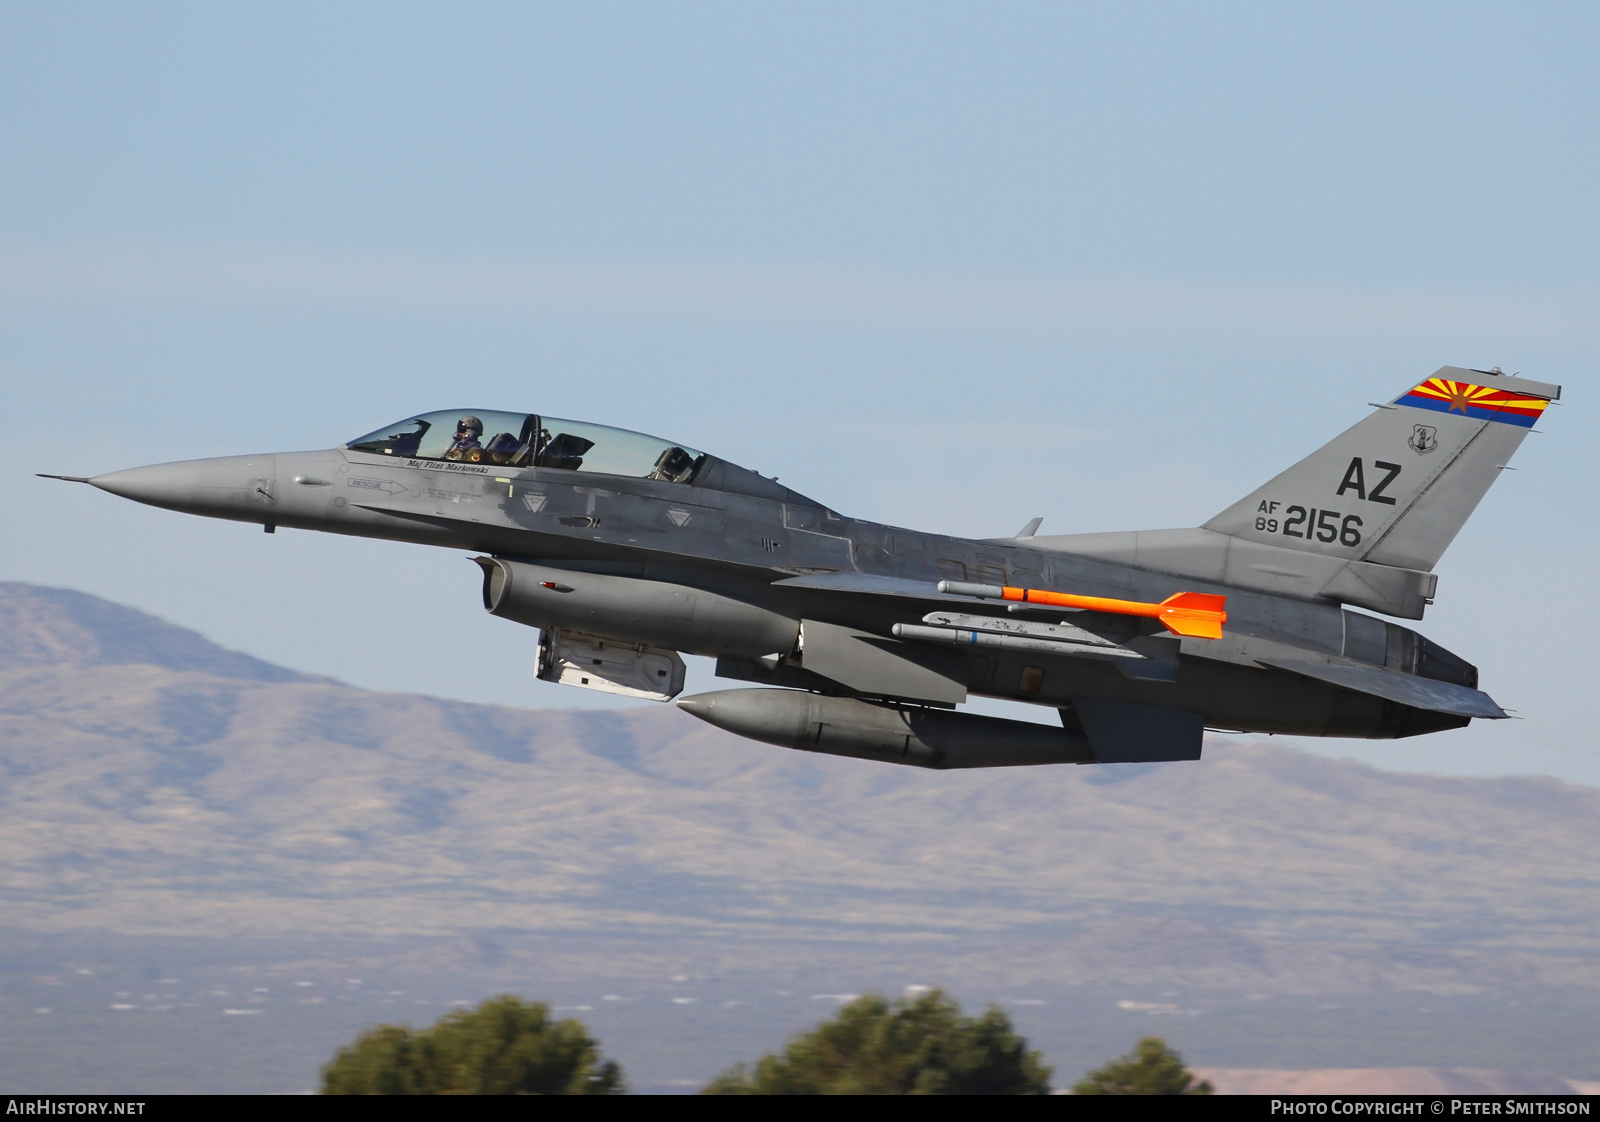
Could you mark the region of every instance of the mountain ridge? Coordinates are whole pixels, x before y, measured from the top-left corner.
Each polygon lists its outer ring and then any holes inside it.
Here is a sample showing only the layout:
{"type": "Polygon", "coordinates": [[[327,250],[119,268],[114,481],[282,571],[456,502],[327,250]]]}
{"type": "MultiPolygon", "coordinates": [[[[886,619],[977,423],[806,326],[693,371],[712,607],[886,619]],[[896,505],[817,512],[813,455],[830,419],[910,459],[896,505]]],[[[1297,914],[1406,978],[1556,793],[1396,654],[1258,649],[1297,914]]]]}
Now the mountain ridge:
{"type": "Polygon", "coordinates": [[[19,582],[0,582],[0,634],[7,640],[0,644],[0,669],[48,665],[153,665],[175,670],[200,670],[218,677],[275,682],[323,680],[215,644],[197,632],[172,624],[139,610],[72,589],[42,586],[19,582]]]}
{"type": "Polygon", "coordinates": [[[937,982],[971,1002],[1001,1001],[1064,1074],[1089,1069],[1147,1032],[1168,1036],[1189,1058],[1265,1089],[1312,1068],[1516,1068],[1600,1079],[1588,1040],[1600,984],[1600,791],[1539,777],[1488,780],[1388,772],[1268,743],[1211,738],[1199,763],[936,772],[802,753],[736,739],[667,706],[607,711],[499,707],[363,690],[224,651],[199,635],[79,593],[0,583],[0,932],[0,1079],[17,1088],[84,1088],[82,1071],[102,1071],[107,1089],[279,1090],[309,1087],[331,1051],[373,1020],[427,1022],[453,1002],[507,991],[547,1000],[590,1023],[644,1087],[697,1086],[726,1065],[770,1049],[853,993],[937,982]]]}
{"type": "Polygon", "coordinates": [[[666,707],[602,712],[517,709],[366,691],[262,664],[156,620],[141,640],[138,615],[15,584],[0,586],[0,647],[27,653],[0,667],[3,873],[0,896],[18,930],[234,935],[311,931],[391,937],[509,930],[692,935],[809,947],[907,942],[977,963],[1008,945],[1007,967],[1066,979],[1180,977],[1188,984],[1251,987],[1401,986],[1462,993],[1508,983],[1600,987],[1593,853],[1600,844],[1600,792],[1541,777],[1492,780],[1391,773],[1267,744],[1212,740],[1199,764],[937,773],[802,753],[741,741],[666,707]],[[94,631],[106,619],[117,644],[94,631]]]}

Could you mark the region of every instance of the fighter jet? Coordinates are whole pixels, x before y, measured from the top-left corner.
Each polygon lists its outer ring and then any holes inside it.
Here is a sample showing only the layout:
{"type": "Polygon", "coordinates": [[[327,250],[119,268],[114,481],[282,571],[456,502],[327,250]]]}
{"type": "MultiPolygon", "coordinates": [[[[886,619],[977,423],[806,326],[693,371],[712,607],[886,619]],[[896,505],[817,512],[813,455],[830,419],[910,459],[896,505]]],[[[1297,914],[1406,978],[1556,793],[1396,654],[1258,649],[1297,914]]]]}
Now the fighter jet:
{"type": "Polygon", "coordinates": [[[964,539],[854,519],[710,453],[636,432],[531,413],[460,409],[414,415],[329,450],[190,460],[71,479],[155,507],[249,523],[381,538],[470,552],[481,570],[483,606],[494,616],[539,629],[533,676],[544,681],[666,702],[683,692],[686,652],[715,659],[716,675],[745,685],[679,699],[681,709],[731,733],[791,748],[931,768],[1199,760],[1204,730],[1395,739],[1507,716],[1479,686],[1477,668],[1397,620],[1420,620],[1436,592],[1435,564],[1561,387],[1501,373],[1444,367],[1197,528],[1038,537],[1039,518],[1008,539],[964,539]],[[973,695],[1056,709],[1060,725],[977,715],[960,709],[973,695]]]}

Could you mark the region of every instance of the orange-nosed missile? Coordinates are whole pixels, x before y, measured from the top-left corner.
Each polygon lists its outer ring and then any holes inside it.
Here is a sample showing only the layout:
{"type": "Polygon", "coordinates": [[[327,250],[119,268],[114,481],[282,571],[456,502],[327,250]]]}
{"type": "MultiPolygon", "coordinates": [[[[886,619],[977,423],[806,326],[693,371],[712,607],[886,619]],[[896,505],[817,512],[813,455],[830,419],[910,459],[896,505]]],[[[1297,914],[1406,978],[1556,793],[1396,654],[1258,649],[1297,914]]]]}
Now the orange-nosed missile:
{"type": "Polygon", "coordinates": [[[1176,593],[1159,604],[1020,588],[949,581],[941,581],[938,586],[941,592],[1026,603],[1130,615],[1157,619],[1171,632],[1186,637],[1217,639],[1222,638],[1222,626],[1226,621],[1225,596],[1188,592],[1176,593]]]}

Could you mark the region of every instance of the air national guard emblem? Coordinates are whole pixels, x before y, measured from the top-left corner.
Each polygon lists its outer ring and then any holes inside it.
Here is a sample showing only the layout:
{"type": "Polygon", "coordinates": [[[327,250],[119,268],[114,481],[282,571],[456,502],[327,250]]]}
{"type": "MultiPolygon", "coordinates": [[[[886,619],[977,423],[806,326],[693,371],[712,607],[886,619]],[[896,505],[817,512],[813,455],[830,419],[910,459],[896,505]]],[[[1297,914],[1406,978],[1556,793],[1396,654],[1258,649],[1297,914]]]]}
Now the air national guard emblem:
{"type": "Polygon", "coordinates": [[[1413,432],[1408,443],[1414,452],[1425,455],[1436,450],[1438,446],[1438,440],[1435,426],[1413,425],[1413,432]]]}

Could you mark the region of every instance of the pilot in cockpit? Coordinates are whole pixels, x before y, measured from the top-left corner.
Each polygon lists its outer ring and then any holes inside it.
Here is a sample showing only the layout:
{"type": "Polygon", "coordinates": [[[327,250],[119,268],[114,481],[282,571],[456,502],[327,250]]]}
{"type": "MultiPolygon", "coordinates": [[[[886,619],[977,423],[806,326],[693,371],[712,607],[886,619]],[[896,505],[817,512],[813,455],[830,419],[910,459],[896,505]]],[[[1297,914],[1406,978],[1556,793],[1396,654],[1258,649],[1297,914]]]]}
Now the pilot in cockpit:
{"type": "Polygon", "coordinates": [[[482,455],[481,439],[484,426],[479,417],[468,415],[459,420],[453,441],[444,454],[444,459],[453,461],[468,460],[476,462],[482,455]]]}

